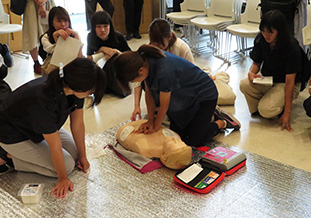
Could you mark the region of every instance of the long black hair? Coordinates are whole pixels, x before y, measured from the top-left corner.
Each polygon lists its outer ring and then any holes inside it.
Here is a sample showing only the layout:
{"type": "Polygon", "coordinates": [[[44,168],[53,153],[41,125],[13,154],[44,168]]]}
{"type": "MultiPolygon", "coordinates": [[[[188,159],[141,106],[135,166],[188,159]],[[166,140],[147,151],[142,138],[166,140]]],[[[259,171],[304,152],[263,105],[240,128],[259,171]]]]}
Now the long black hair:
{"type": "Polygon", "coordinates": [[[114,63],[114,67],[116,72],[116,76],[118,80],[126,91],[130,90],[128,83],[133,80],[137,77],[139,76],[138,72],[140,68],[144,65],[145,61],[149,58],[156,58],[156,59],[165,57],[165,55],[163,51],[156,47],[151,45],[147,45],[145,44],[141,46],[140,46],[138,50],[136,51],[128,51],[124,52],[117,57],[114,63]]]}
{"type": "MultiPolygon", "coordinates": [[[[272,28],[273,29],[277,30],[278,34],[277,35],[277,39],[275,47],[279,48],[283,48],[287,46],[291,43],[291,38],[289,27],[286,18],[284,14],[278,10],[273,10],[269,11],[263,15],[259,27],[260,31],[264,31],[264,29],[266,29],[271,32],[272,32],[272,28]]],[[[262,34],[260,34],[262,39],[264,40],[262,34]]]]}
{"type": "Polygon", "coordinates": [[[78,92],[82,92],[93,91],[94,97],[93,101],[90,106],[98,105],[103,97],[105,92],[106,84],[106,79],[104,71],[99,67],[92,60],[85,58],[77,58],[71,62],[63,68],[63,77],[61,77],[59,73],[59,69],[52,71],[48,76],[45,87],[49,91],[55,90],[56,84],[60,84],[64,87],[67,87],[74,91],[78,92]]]}
{"type": "Polygon", "coordinates": [[[53,21],[56,16],[59,19],[64,20],[69,22],[69,28],[72,29],[71,24],[70,17],[68,13],[65,8],[64,8],[60,6],[54,6],[49,12],[48,18],[48,22],[49,28],[46,33],[47,33],[49,37],[49,41],[53,44],[55,44],[55,40],[54,39],[53,34],[56,30],[54,26],[53,25],[53,21]]]}

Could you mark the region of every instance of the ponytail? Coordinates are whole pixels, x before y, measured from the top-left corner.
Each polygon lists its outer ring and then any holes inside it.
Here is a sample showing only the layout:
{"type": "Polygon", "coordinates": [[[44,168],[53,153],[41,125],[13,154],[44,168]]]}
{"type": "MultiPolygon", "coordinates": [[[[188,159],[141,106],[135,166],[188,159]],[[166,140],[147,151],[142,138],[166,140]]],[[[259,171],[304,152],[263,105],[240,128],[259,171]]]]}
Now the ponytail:
{"type": "Polygon", "coordinates": [[[165,55],[163,51],[162,51],[155,46],[143,44],[145,45],[140,46],[138,50],[136,51],[127,51],[119,55],[116,59],[114,65],[116,76],[118,80],[126,91],[130,91],[129,85],[128,83],[133,80],[139,75],[138,72],[139,70],[149,58],[153,58],[157,59],[165,57],[165,55]]]}

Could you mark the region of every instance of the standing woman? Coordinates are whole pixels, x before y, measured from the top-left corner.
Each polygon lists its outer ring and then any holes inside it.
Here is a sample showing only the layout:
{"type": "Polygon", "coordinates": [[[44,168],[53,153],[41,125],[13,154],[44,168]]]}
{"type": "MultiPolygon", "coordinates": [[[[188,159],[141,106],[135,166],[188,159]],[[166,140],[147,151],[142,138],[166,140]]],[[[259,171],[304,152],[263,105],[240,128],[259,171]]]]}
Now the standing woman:
{"type": "Polygon", "coordinates": [[[86,157],[85,148],[85,131],[83,115],[84,98],[94,93],[94,99],[90,106],[99,104],[104,94],[105,86],[105,76],[103,71],[92,61],[86,58],[77,58],[63,68],[57,69],[52,72],[46,77],[41,77],[25,84],[18,88],[4,100],[0,107],[0,145],[8,154],[1,153],[1,159],[13,163],[16,170],[28,172],[35,172],[39,174],[51,177],[58,177],[58,182],[51,192],[58,198],[64,198],[68,190],[73,191],[73,183],[68,179],[68,174],[72,172],[76,163],[79,169],[86,173],[90,165],[86,157]],[[71,134],[62,127],[69,115],[70,117],[70,122],[71,134]],[[8,159],[12,156],[12,160],[8,159]]]}
{"type": "MultiPolygon", "coordinates": [[[[183,58],[194,64],[194,59],[191,51],[188,45],[184,41],[179,38],[171,31],[170,24],[164,19],[157,18],[150,24],[149,29],[149,35],[150,45],[156,46],[158,48],[162,50],[167,51],[178,56],[183,58]]],[[[140,102],[142,90],[140,83],[133,83],[134,91],[134,110],[131,116],[131,120],[135,122],[137,115],[141,120],[141,113],[140,102]]]]}
{"type": "Polygon", "coordinates": [[[129,89],[128,82],[142,82],[145,90],[145,97],[148,113],[148,121],[140,126],[138,133],[143,133],[148,134],[159,130],[166,113],[170,119],[170,128],[180,135],[181,139],[188,145],[197,147],[203,145],[206,141],[211,139],[218,133],[221,128],[229,128],[240,129],[239,123],[234,117],[230,117],[224,114],[216,117],[215,121],[211,122],[216,106],[218,94],[216,87],[212,79],[204,72],[199,68],[186,60],[170,53],[161,51],[160,49],[150,45],[142,45],[136,52],[125,52],[119,55],[115,62],[116,74],[118,79],[123,85],[129,89]],[[159,106],[157,113],[154,109],[159,106]]]}
{"type": "Polygon", "coordinates": [[[125,22],[127,34],[126,37],[127,40],[131,40],[133,37],[137,39],[141,39],[141,35],[139,33],[139,29],[141,21],[142,7],[143,9],[144,0],[123,0],[123,4],[125,15],[125,22]]]}
{"type": "Polygon", "coordinates": [[[114,9],[114,7],[111,1],[112,0],[85,0],[85,9],[86,15],[87,29],[89,30],[91,26],[91,19],[96,10],[97,4],[100,4],[103,10],[107,11],[111,17],[113,17],[114,9]]]}
{"type": "Polygon", "coordinates": [[[40,43],[40,36],[45,32],[48,27],[47,25],[41,25],[41,18],[45,18],[47,16],[47,12],[55,5],[54,0],[27,0],[25,11],[23,15],[23,28],[22,32],[23,36],[22,43],[22,51],[25,52],[29,51],[32,58],[34,62],[34,72],[37,74],[41,74],[41,65],[38,60],[38,46],[40,43]]]}
{"type": "Polygon", "coordinates": [[[300,91],[302,66],[301,51],[297,41],[290,33],[286,18],[279,10],[272,10],[263,15],[261,22],[259,27],[261,31],[254,40],[254,46],[250,56],[253,62],[248,73],[248,77],[240,81],[240,90],[245,96],[251,114],[259,113],[262,117],[269,118],[280,116],[279,120],[282,124],[281,130],[282,129],[292,130],[290,123],[292,101],[298,97],[300,91]],[[273,76],[273,86],[267,86],[253,83],[254,78],[262,76],[273,76]],[[260,71],[261,75],[258,74],[260,71]]]}

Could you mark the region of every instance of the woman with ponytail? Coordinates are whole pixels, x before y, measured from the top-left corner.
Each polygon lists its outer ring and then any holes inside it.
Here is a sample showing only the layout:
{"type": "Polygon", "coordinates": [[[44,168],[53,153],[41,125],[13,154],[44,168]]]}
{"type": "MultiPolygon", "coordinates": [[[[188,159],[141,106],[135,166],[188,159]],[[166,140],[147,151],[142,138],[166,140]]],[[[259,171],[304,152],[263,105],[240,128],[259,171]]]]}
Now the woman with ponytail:
{"type": "Polygon", "coordinates": [[[94,62],[86,58],[77,58],[63,68],[62,67],[51,72],[48,76],[35,79],[19,87],[4,100],[0,107],[0,139],[1,157],[0,161],[5,161],[17,170],[28,172],[32,172],[51,177],[58,177],[58,181],[52,192],[57,198],[61,198],[65,197],[66,193],[73,190],[73,183],[69,180],[67,175],[74,170],[75,165],[84,172],[86,173],[90,165],[86,157],[85,148],[85,130],[83,118],[83,114],[84,98],[92,94],[94,95],[93,101],[90,105],[91,107],[100,103],[105,91],[105,74],[94,62]],[[70,122],[71,134],[62,127],[69,115],[70,117],[70,122]]]}
{"type": "Polygon", "coordinates": [[[162,51],[156,47],[149,45],[142,45],[136,52],[125,52],[119,55],[115,61],[116,76],[120,82],[125,88],[129,89],[128,82],[141,82],[145,91],[145,97],[148,114],[148,121],[141,125],[137,133],[142,133],[149,134],[159,130],[166,113],[170,119],[170,128],[181,136],[182,140],[188,145],[197,147],[203,145],[206,141],[211,139],[218,133],[221,128],[229,128],[240,129],[240,124],[231,114],[218,110],[213,122],[211,122],[215,109],[218,95],[216,87],[212,79],[204,72],[199,68],[186,60],[168,52],[162,51]],[[158,107],[157,114],[155,108],[158,107]]]}
{"type": "MultiPolygon", "coordinates": [[[[149,27],[149,38],[150,42],[149,44],[154,46],[164,51],[166,51],[183,58],[194,64],[194,59],[190,49],[188,45],[182,40],[175,35],[171,30],[170,24],[164,19],[157,18],[153,20],[149,27]]],[[[137,116],[141,119],[141,111],[140,104],[142,89],[140,83],[133,83],[134,91],[134,109],[131,118],[132,122],[136,120],[137,116]]]]}

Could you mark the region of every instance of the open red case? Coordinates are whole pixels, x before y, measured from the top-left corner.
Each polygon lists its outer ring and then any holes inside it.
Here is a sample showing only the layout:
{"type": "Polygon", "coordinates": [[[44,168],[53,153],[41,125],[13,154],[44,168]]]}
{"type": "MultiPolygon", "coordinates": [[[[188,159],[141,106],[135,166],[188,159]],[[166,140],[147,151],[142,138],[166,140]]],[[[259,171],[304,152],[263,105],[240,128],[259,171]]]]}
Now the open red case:
{"type": "Polygon", "coordinates": [[[209,192],[210,191],[218,184],[223,180],[225,176],[224,172],[222,172],[219,170],[213,167],[209,168],[209,165],[204,162],[201,159],[198,163],[194,163],[189,166],[186,168],[177,172],[174,176],[174,180],[178,183],[188,188],[200,193],[204,194],[209,192]]]}
{"type": "Polygon", "coordinates": [[[178,183],[194,191],[204,194],[209,192],[224,179],[225,175],[230,175],[235,172],[246,164],[246,157],[244,153],[232,151],[231,149],[221,147],[217,147],[209,151],[201,158],[199,162],[191,164],[186,168],[177,172],[174,176],[174,180],[178,183]]]}

